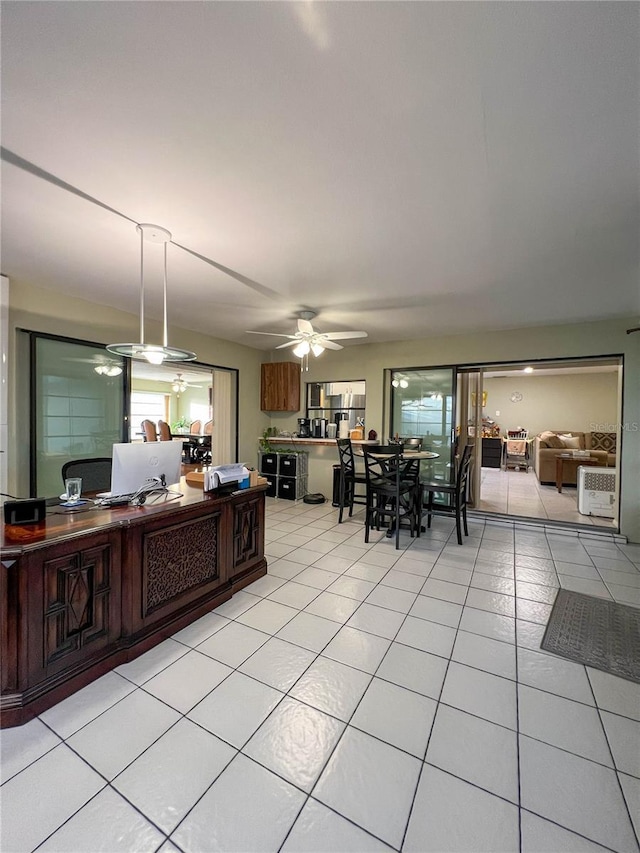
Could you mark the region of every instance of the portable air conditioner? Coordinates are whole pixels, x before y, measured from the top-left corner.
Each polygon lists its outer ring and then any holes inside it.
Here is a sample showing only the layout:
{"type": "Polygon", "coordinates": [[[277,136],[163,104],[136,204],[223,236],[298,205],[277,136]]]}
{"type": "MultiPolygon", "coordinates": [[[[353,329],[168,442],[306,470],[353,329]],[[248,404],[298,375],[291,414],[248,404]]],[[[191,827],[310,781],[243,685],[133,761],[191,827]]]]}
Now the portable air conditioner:
{"type": "Polygon", "coordinates": [[[616,510],[615,502],[616,472],[614,468],[608,468],[585,466],[579,466],[578,471],[578,510],[581,514],[601,517],[614,518],[616,510]]]}

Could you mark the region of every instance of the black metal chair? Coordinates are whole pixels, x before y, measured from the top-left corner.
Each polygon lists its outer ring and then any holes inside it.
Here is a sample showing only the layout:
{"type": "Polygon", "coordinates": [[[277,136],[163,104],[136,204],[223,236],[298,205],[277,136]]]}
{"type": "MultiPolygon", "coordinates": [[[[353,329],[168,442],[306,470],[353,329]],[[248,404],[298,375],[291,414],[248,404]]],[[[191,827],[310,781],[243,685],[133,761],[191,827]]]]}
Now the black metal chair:
{"type": "Polygon", "coordinates": [[[433,514],[455,516],[458,545],[462,543],[462,525],[465,533],[468,537],[467,509],[468,476],[473,448],[472,444],[466,444],[458,465],[455,482],[447,483],[440,481],[421,483],[420,515],[426,510],[427,518],[427,528],[431,528],[431,519],[433,514]],[[451,496],[451,504],[438,503],[434,500],[434,496],[439,493],[451,496]],[[429,496],[425,508],[424,501],[425,493],[429,496]]]}
{"type": "Polygon", "coordinates": [[[381,523],[388,519],[389,530],[395,533],[395,546],[399,549],[399,541],[401,522],[407,519],[412,537],[420,534],[420,518],[417,510],[420,490],[411,474],[415,460],[407,461],[401,458],[402,448],[396,447],[394,452],[382,452],[380,447],[364,447],[366,484],[365,542],[369,542],[369,531],[373,527],[380,531],[381,523]]]}
{"type": "Polygon", "coordinates": [[[108,491],[111,485],[111,479],[112,459],[108,457],[88,458],[68,461],[62,467],[62,479],[64,484],[67,478],[74,477],[82,477],[82,491],[90,493],[108,491]]]}
{"type": "Polygon", "coordinates": [[[354,503],[366,505],[366,495],[355,493],[356,484],[366,485],[366,474],[356,472],[355,463],[351,439],[336,439],[339,454],[340,472],[339,511],[338,522],[342,524],[344,507],[349,507],[349,517],[352,516],[354,503]]]}

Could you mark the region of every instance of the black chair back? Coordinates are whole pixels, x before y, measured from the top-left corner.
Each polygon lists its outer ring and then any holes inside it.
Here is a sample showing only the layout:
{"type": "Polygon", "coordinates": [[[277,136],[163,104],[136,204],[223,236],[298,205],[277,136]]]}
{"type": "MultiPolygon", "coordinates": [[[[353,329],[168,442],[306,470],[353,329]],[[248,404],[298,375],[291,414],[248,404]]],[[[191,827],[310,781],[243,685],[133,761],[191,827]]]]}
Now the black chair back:
{"type": "Polygon", "coordinates": [[[336,439],[338,450],[342,476],[355,474],[355,463],[352,445],[350,438],[336,439]]]}
{"type": "Polygon", "coordinates": [[[354,503],[361,504],[366,503],[365,496],[360,493],[356,494],[355,490],[356,484],[364,485],[366,481],[365,475],[356,471],[353,449],[350,438],[336,440],[339,455],[340,471],[339,511],[338,522],[342,524],[344,508],[349,507],[349,516],[352,517],[354,503]]]}
{"type": "Polygon", "coordinates": [[[473,444],[466,444],[464,448],[462,456],[460,460],[456,477],[456,491],[460,506],[465,506],[467,502],[467,487],[469,470],[473,448],[473,444]]]}
{"type": "Polygon", "coordinates": [[[71,460],[62,465],[62,479],[64,484],[67,478],[74,477],[82,477],[82,492],[96,492],[109,491],[111,484],[111,477],[112,459],[107,457],[71,460]]]}
{"type": "Polygon", "coordinates": [[[415,460],[402,460],[402,446],[395,445],[393,451],[386,448],[382,452],[379,446],[363,447],[364,453],[367,496],[365,542],[368,542],[369,530],[374,524],[379,530],[381,522],[386,518],[395,529],[396,549],[399,545],[400,521],[408,518],[412,537],[416,528],[417,497],[415,476],[412,474],[415,460]]]}

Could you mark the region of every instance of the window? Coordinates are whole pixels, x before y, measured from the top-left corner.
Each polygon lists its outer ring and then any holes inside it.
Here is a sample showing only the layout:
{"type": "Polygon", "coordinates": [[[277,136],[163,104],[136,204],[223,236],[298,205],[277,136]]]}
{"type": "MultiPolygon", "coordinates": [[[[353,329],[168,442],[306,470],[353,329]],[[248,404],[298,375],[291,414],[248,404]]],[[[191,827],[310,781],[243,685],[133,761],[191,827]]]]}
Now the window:
{"type": "Polygon", "coordinates": [[[158,420],[168,420],[169,395],[157,393],[132,391],[130,405],[130,441],[140,440],[141,435],[141,424],[143,420],[147,419],[157,424],[158,420]]]}

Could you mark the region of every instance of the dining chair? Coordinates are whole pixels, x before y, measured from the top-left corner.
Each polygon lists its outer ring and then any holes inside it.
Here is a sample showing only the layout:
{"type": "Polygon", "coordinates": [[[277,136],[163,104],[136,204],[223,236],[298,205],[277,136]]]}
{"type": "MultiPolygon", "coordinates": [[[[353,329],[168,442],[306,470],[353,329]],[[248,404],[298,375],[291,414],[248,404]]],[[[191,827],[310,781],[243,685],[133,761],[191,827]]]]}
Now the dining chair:
{"type": "Polygon", "coordinates": [[[112,458],[106,457],[70,460],[62,465],[62,479],[64,484],[67,478],[74,477],[82,477],[82,491],[85,493],[109,491],[111,483],[112,458]]]}
{"type": "Polygon", "coordinates": [[[210,420],[204,423],[203,434],[206,435],[212,435],[213,429],[213,420],[210,420]]]}
{"type": "Polygon", "coordinates": [[[349,507],[349,517],[353,516],[353,503],[366,504],[366,495],[354,493],[356,484],[366,485],[366,475],[357,472],[355,466],[355,459],[350,438],[336,440],[338,449],[340,466],[339,513],[338,522],[342,524],[344,507],[349,507]]]}
{"type": "Polygon", "coordinates": [[[396,447],[395,453],[389,452],[380,453],[380,447],[363,447],[364,452],[366,483],[365,542],[369,542],[369,531],[373,527],[380,531],[381,522],[388,521],[390,531],[395,532],[395,548],[399,548],[400,527],[403,520],[408,520],[411,536],[420,534],[420,519],[416,509],[418,505],[416,482],[407,476],[408,463],[402,459],[402,448],[396,447]]]}
{"type": "Polygon", "coordinates": [[[144,441],[150,442],[151,441],[157,441],[158,439],[156,427],[155,423],[148,419],[146,419],[141,422],[141,427],[144,434],[144,441]]]}
{"type": "Polygon", "coordinates": [[[431,520],[433,514],[455,516],[458,545],[462,545],[462,526],[465,533],[468,537],[467,509],[468,476],[473,448],[472,444],[466,444],[458,465],[454,483],[446,483],[442,481],[428,482],[421,483],[420,511],[421,516],[426,508],[427,518],[427,528],[431,528],[431,520]],[[451,496],[451,504],[445,504],[434,500],[434,496],[438,494],[443,494],[451,496]],[[428,497],[425,508],[424,501],[425,492],[428,497]]]}
{"type": "Polygon", "coordinates": [[[197,435],[201,434],[202,430],[202,423],[199,419],[190,423],[189,432],[193,435],[197,435]]]}
{"type": "Polygon", "coordinates": [[[159,441],[171,441],[173,438],[169,424],[163,420],[159,420],[158,423],[159,441]]]}

